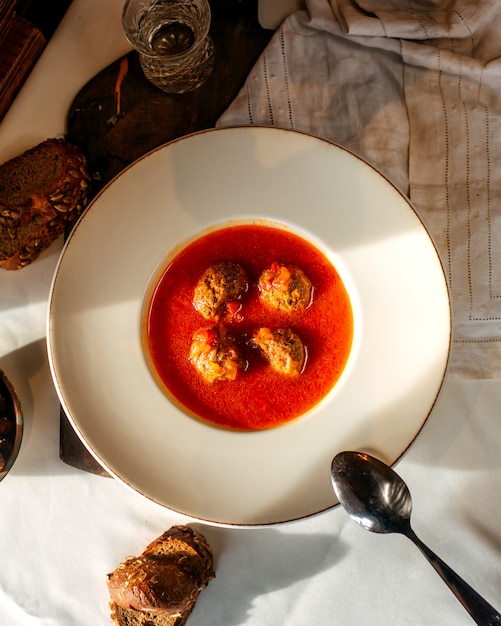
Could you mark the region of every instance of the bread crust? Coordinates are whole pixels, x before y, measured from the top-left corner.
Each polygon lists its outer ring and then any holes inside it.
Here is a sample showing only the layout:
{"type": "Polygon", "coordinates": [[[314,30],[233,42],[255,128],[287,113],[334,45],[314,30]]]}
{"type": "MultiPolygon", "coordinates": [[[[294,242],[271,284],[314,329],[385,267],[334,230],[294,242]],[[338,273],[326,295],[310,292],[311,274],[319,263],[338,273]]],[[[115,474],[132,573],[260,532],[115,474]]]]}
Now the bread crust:
{"type": "Polygon", "coordinates": [[[0,165],[0,267],[12,270],[20,269],[30,264],[63,233],[67,225],[77,219],[87,204],[90,178],[87,171],[85,157],[77,147],[61,139],[48,139],[20,155],[0,165]]]}
{"type": "Polygon", "coordinates": [[[161,626],[182,626],[191,612],[200,593],[215,575],[211,550],[203,535],[186,526],[174,526],[148,545],[139,557],[127,557],[108,577],[107,585],[110,597],[111,619],[120,626],[139,626],[145,624],[157,624],[161,626]]]}

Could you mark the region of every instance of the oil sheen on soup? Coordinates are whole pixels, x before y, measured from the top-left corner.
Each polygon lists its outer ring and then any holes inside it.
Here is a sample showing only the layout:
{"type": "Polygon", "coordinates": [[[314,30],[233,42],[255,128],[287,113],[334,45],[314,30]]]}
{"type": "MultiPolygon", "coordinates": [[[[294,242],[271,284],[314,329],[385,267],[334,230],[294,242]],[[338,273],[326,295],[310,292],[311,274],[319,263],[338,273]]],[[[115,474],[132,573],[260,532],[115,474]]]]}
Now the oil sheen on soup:
{"type": "Polygon", "coordinates": [[[305,239],[283,228],[256,223],[223,227],[202,236],[183,248],[168,264],[154,288],[145,316],[144,339],[148,360],[157,380],[167,394],[189,415],[221,427],[244,430],[258,430],[280,426],[303,415],[318,404],[332,389],[343,372],[349,357],[353,336],[353,317],[351,304],[345,287],[335,268],[325,255],[305,239]]]}

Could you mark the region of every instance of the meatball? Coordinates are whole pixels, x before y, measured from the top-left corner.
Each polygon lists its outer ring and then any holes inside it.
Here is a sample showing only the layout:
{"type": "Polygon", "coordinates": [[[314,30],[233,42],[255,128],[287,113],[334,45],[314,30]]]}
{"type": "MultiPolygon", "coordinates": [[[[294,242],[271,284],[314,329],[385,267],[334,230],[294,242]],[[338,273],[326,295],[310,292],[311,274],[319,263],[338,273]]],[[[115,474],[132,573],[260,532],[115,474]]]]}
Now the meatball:
{"type": "Polygon", "coordinates": [[[270,268],[264,270],[261,274],[258,281],[259,295],[261,301],[270,307],[293,313],[302,311],[307,308],[310,303],[312,294],[312,286],[310,281],[300,268],[293,266],[288,266],[273,262],[270,268]]]}
{"type": "Polygon", "coordinates": [[[247,290],[248,284],[246,273],[242,267],[236,263],[226,262],[222,262],[212,265],[203,273],[194,290],[193,303],[196,310],[206,319],[217,319],[224,309],[226,304],[232,301],[239,299],[243,293],[247,290]]]}
{"type": "Polygon", "coordinates": [[[259,348],[273,369],[278,372],[293,377],[298,376],[301,372],[305,363],[306,353],[304,346],[300,338],[290,328],[273,329],[262,327],[254,333],[251,343],[259,348]]]}
{"type": "Polygon", "coordinates": [[[231,381],[235,379],[239,371],[244,368],[244,363],[232,339],[227,336],[225,330],[216,326],[208,328],[201,328],[194,333],[190,349],[189,358],[190,362],[207,382],[212,383],[215,381],[231,381]]]}

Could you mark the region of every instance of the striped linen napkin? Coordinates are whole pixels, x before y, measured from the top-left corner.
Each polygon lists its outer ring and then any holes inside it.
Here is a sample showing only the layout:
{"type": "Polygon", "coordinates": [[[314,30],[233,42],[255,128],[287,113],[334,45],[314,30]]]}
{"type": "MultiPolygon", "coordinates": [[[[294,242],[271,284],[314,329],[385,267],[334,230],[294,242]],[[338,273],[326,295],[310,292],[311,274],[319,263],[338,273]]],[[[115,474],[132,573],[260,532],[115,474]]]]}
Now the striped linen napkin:
{"type": "Polygon", "coordinates": [[[217,125],[262,124],[306,131],[342,145],[373,164],[409,197],[439,249],[450,289],[453,317],[453,337],[449,374],[459,378],[501,378],[501,140],[501,4],[496,0],[427,0],[359,0],[306,0],[306,8],[287,17],[254,67],[240,93],[220,119],[217,125]]]}

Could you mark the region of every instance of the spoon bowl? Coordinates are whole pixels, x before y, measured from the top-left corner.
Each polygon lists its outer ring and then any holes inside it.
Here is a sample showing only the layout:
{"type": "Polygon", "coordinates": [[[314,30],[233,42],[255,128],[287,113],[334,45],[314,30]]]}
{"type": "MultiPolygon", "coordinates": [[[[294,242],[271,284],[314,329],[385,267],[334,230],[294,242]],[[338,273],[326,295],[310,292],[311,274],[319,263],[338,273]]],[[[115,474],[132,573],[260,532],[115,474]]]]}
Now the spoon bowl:
{"type": "Polygon", "coordinates": [[[340,502],[354,520],[367,530],[378,533],[403,532],[410,524],[410,518],[412,507],[411,495],[407,486],[401,478],[388,466],[374,457],[360,453],[342,452],[336,456],[332,464],[331,472],[334,489],[340,502]]]}
{"type": "Polygon", "coordinates": [[[417,537],[411,527],[410,519],[412,508],[412,501],[409,489],[400,476],[390,467],[376,458],[361,452],[344,451],[334,457],[331,468],[331,477],[334,490],[341,504],[354,521],[367,530],[378,533],[399,533],[405,535],[415,544],[446,583],[477,624],[484,626],[501,625],[501,614],[484,599],[417,537]]]}

